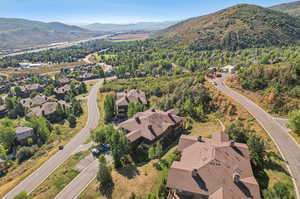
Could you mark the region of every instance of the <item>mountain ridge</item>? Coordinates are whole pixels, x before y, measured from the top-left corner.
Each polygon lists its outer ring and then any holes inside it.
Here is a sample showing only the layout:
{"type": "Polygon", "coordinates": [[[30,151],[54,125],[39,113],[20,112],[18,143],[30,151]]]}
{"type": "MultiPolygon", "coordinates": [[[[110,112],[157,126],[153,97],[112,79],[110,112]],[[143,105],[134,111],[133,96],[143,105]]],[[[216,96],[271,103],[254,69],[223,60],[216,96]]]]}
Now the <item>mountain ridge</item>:
{"type": "Polygon", "coordinates": [[[89,24],[81,27],[94,31],[114,32],[129,31],[155,31],[163,29],[175,24],[176,23],[179,21],[164,21],[162,22],[141,22],[124,24],[106,23],[97,23],[89,24]]]}
{"type": "Polygon", "coordinates": [[[285,3],[277,5],[271,7],[269,8],[277,11],[280,11],[288,14],[292,16],[300,16],[300,1],[294,1],[296,2],[285,3]]]}
{"type": "Polygon", "coordinates": [[[196,50],[202,50],[223,49],[232,50],[257,47],[278,46],[296,44],[300,43],[300,20],[287,14],[258,6],[249,4],[240,4],[218,11],[214,13],[198,17],[191,18],[181,22],[161,31],[156,35],[165,41],[189,47],[196,50]]]}
{"type": "Polygon", "coordinates": [[[58,22],[49,22],[49,23],[38,21],[16,18],[0,18],[0,49],[9,49],[26,48],[38,45],[60,42],[71,41],[90,37],[98,35],[94,32],[77,26],[72,25],[68,25],[58,22]]]}

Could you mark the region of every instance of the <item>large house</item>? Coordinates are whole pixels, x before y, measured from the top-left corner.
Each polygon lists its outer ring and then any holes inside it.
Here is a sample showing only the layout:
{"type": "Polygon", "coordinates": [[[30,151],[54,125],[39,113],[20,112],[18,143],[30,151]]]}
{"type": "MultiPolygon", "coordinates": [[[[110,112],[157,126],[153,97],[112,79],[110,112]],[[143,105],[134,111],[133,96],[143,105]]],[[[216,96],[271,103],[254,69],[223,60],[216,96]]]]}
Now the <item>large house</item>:
{"type": "Polygon", "coordinates": [[[54,100],[54,97],[53,96],[47,97],[48,96],[41,94],[39,94],[37,95],[31,99],[32,98],[21,99],[20,102],[21,103],[23,107],[28,108],[30,108],[34,106],[41,105],[45,103],[49,100],[51,99],[54,100]]]}
{"type": "Polygon", "coordinates": [[[231,141],[226,133],[222,132],[213,134],[211,139],[206,138],[182,135],[180,139],[178,149],[181,153],[181,157],[180,161],[175,161],[171,166],[167,182],[167,186],[170,190],[168,199],[261,199],[259,186],[253,174],[250,162],[249,150],[246,144],[242,144],[231,141]]]}
{"type": "Polygon", "coordinates": [[[134,102],[138,102],[144,105],[147,105],[147,99],[145,93],[140,91],[136,89],[131,89],[133,90],[121,92],[117,93],[116,106],[117,115],[120,116],[126,116],[127,114],[128,107],[129,103],[134,102]]]}
{"type": "Polygon", "coordinates": [[[29,97],[32,92],[39,92],[37,93],[43,92],[43,86],[42,86],[39,84],[27,84],[29,85],[21,86],[20,89],[20,96],[23,98],[29,97]]]}
{"type": "Polygon", "coordinates": [[[65,84],[64,86],[57,88],[54,89],[54,92],[57,98],[60,99],[64,99],[65,95],[70,91],[71,91],[71,88],[69,84],[65,84]]]}
{"type": "Polygon", "coordinates": [[[138,145],[142,144],[144,146],[150,146],[156,141],[164,137],[177,130],[177,128],[181,127],[184,119],[172,113],[172,109],[168,112],[158,110],[152,109],[146,111],[135,114],[133,118],[127,120],[118,125],[118,129],[119,128],[124,131],[129,142],[134,145],[138,145]]]}
{"type": "Polygon", "coordinates": [[[61,116],[56,114],[59,109],[60,106],[63,109],[69,108],[70,106],[69,104],[64,101],[59,101],[57,102],[47,102],[39,106],[34,107],[30,109],[29,113],[26,115],[31,116],[37,116],[44,117],[51,121],[57,121],[55,120],[61,116]]]}
{"type": "Polygon", "coordinates": [[[16,138],[18,142],[22,144],[26,144],[28,138],[32,138],[34,134],[34,129],[30,127],[17,127],[15,132],[16,134],[16,138]]]}
{"type": "Polygon", "coordinates": [[[7,112],[8,114],[8,110],[6,106],[6,105],[0,105],[0,117],[2,117],[6,116],[7,112]]]}

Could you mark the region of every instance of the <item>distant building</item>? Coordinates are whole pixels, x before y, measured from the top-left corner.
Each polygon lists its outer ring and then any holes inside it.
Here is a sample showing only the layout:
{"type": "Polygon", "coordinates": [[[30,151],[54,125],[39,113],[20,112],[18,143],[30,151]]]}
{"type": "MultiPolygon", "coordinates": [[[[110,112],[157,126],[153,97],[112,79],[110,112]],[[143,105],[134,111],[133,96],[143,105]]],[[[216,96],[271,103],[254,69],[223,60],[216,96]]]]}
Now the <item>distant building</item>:
{"type": "Polygon", "coordinates": [[[39,84],[27,84],[29,85],[21,86],[20,89],[21,93],[20,94],[22,98],[24,98],[29,97],[32,92],[43,92],[44,89],[42,88],[44,87],[39,84]]]}
{"type": "Polygon", "coordinates": [[[126,134],[126,136],[129,142],[134,145],[139,145],[141,144],[145,146],[149,146],[158,140],[166,136],[181,127],[184,119],[174,114],[172,110],[168,112],[152,109],[151,109],[146,111],[135,114],[133,118],[129,119],[118,125],[118,128],[122,129],[126,134]]]}
{"type": "Polygon", "coordinates": [[[167,182],[167,186],[170,190],[168,199],[250,199],[261,199],[259,186],[253,174],[250,162],[249,150],[246,144],[242,144],[231,141],[226,133],[221,132],[213,134],[212,139],[183,135],[181,137],[179,142],[178,149],[181,153],[181,157],[180,161],[175,161],[170,168],[167,182]]]}
{"type": "Polygon", "coordinates": [[[71,88],[69,84],[65,84],[64,86],[57,88],[54,89],[54,92],[57,98],[60,99],[64,99],[65,95],[71,90],[71,88]]]}
{"type": "Polygon", "coordinates": [[[44,64],[38,63],[34,64],[32,63],[19,63],[20,67],[25,68],[29,68],[40,67],[44,64]]]}
{"type": "Polygon", "coordinates": [[[147,100],[145,93],[140,91],[136,89],[131,89],[133,90],[121,92],[117,93],[116,107],[117,115],[122,117],[126,117],[127,115],[128,106],[130,102],[138,102],[144,105],[148,105],[147,100]]]}
{"type": "Polygon", "coordinates": [[[0,105],[0,117],[5,117],[7,114],[8,113],[8,109],[7,109],[6,105],[0,105]]]}
{"type": "Polygon", "coordinates": [[[224,67],[220,70],[223,72],[230,73],[234,73],[236,68],[237,67],[230,65],[228,65],[224,67]]]}
{"type": "Polygon", "coordinates": [[[55,98],[53,97],[46,97],[48,96],[41,94],[36,95],[33,99],[29,98],[21,99],[20,102],[21,103],[23,107],[28,108],[30,108],[34,106],[41,105],[47,102],[48,100],[53,99],[55,98]]]}
{"type": "Polygon", "coordinates": [[[16,138],[18,142],[22,144],[26,143],[27,139],[32,137],[34,134],[34,129],[30,127],[17,127],[16,130],[16,138]]]}

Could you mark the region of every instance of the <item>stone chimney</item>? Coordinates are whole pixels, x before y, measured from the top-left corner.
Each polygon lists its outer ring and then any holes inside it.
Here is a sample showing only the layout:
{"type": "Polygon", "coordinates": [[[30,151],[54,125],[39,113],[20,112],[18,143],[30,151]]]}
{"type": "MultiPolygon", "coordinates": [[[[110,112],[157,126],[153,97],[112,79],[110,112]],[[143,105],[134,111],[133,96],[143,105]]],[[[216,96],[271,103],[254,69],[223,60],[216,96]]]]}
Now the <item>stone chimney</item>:
{"type": "Polygon", "coordinates": [[[198,172],[197,169],[193,169],[192,172],[192,177],[197,177],[198,176],[198,172]]]}
{"type": "Polygon", "coordinates": [[[198,136],[197,139],[198,142],[202,142],[203,141],[202,136],[198,136]]]}
{"type": "Polygon", "coordinates": [[[238,172],[234,172],[233,177],[234,184],[235,183],[239,183],[240,181],[240,174],[238,172]]]}
{"type": "Polygon", "coordinates": [[[140,124],[141,124],[141,119],[140,121],[139,117],[136,117],[134,118],[137,123],[140,124]]]}

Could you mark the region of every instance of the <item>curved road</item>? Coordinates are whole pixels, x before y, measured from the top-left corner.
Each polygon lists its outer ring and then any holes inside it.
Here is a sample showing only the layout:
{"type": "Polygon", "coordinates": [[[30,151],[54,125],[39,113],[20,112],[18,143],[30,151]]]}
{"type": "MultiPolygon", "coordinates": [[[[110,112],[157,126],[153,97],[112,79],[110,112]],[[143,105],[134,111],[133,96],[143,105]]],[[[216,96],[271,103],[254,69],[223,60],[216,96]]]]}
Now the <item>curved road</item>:
{"type": "Polygon", "coordinates": [[[224,82],[228,75],[224,74],[222,78],[219,78],[215,80],[217,83],[216,87],[221,91],[231,97],[245,108],[246,108],[249,113],[256,119],[269,135],[277,146],[277,147],[285,160],[288,166],[289,172],[291,175],[294,182],[295,190],[298,199],[300,199],[300,192],[299,194],[300,186],[300,147],[288,132],[285,128],[284,128],[269,114],[253,102],[244,96],[238,93],[225,85],[224,82]]]}
{"type": "Polygon", "coordinates": [[[84,128],[65,146],[63,150],[58,152],[54,155],[35,171],[4,196],[3,199],[12,199],[19,193],[23,191],[30,193],[39,185],[58,167],[66,160],[69,158],[79,145],[83,144],[90,135],[91,130],[97,127],[99,119],[99,112],[97,104],[97,93],[99,89],[103,82],[102,78],[93,86],[88,97],[88,119],[84,128]]]}

